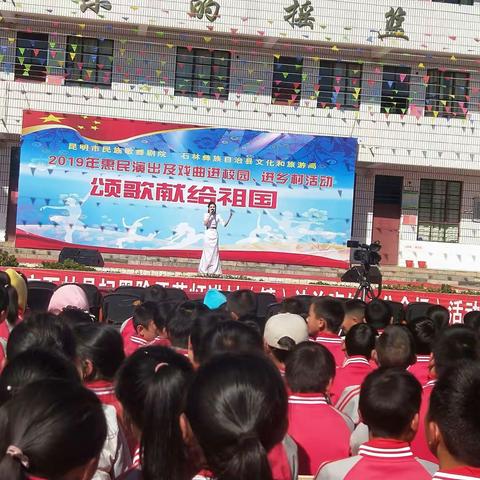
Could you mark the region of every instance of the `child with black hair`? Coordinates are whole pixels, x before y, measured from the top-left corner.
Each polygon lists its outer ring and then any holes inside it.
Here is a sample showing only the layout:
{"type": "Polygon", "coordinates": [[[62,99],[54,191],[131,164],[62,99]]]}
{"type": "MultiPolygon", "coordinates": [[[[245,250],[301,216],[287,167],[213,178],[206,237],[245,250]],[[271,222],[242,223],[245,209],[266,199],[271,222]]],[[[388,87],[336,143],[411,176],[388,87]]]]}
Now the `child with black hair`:
{"type": "Polygon", "coordinates": [[[375,346],[377,332],[374,328],[367,324],[363,323],[356,323],[349,329],[344,341],[346,356],[347,357],[342,367],[337,369],[335,379],[331,391],[331,397],[333,404],[340,398],[344,390],[349,387],[361,385],[366,376],[373,370],[370,360],[375,346]]]}
{"type": "Polygon", "coordinates": [[[275,366],[264,357],[245,354],[225,354],[216,357],[199,369],[188,394],[186,413],[189,423],[205,457],[205,463],[211,471],[211,475],[203,473],[203,477],[212,477],[218,480],[270,480],[274,478],[268,456],[269,452],[284,439],[287,429],[287,396],[281,376],[275,366]]]}
{"type": "Polygon", "coordinates": [[[196,472],[195,463],[190,454],[184,440],[189,434],[186,422],[183,417],[185,406],[187,391],[193,376],[193,369],[188,359],[169,348],[158,346],[149,346],[136,351],[124,363],[119,371],[116,388],[116,394],[123,406],[125,414],[125,421],[131,424],[135,433],[138,447],[133,463],[133,468],[124,479],[163,480],[190,480],[196,472]]]}
{"type": "Polygon", "coordinates": [[[470,311],[465,314],[463,320],[464,325],[470,328],[478,334],[476,335],[480,334],[480,311],[470,311]]]}
{"type": "Polygon", "coordinates": [[[416,377],[423,386],[429,381],[429,366],[433,342],[434,342],[436,334],[436,330],[434,322],[429,317],[420,317],[410,321],[407,326],[413,337],[414,341],[416,357],[416,362],[408,367],[408,371],[416,377]]]}
{"type": "Polygon", "coordinates": [[[289,434],[299,447],[299,473],[303,475],[314,475],[322,463],[343,458],[349,454],[349,439],[353,426],[353,422],[330,405],[329,394],[335,374],[335,362],[332,354],[321,344],[306,341],[294,347],[286,362],[286,379],[290,391],[289,402],[289,434]]]}
{"type": "Polygon", "coordinates": [[[337,368],[342,366],[345,359],[345,355],[343,349],[343,341],[340,337],[339,334],[344,318],[344,310],[341,302],[331,297],[322,297],[317,299],[311,304],[307,320],[308,326],[308,332],[311,338],[323,345],[333,354],[337,368]]]}
{"type": "Polygon", "coordinates": [[[188,356],[188,344],[193,324],[196,318],[210,311],[208,307],[202,303],[190,301],[187,301],[180,304],[176,309],[172,317],[168,321],[166,327],[167,335],[172,347],[181,354],[188,356]]]}
{"type": "Polygon", "coordinates": [[[135,308],[132,320],[135,333],[132,335],[127,335],[123,337],[124,341],[124,346],[125,356],[129,356],[138,349],[153,344],[168,346],[170,345],[169,341],[165,338],[166,333],[165,328],[165,319],[159,313],[157,304],[153,302],[145,302],[135,308]]]}
{"type": "Polygon", "coordinates": [[[257,298],[254,292],[245,289],[243,290],[238,290],[230,293],[227,299],[227,311],[230,313],[232,320],[241,320],[244,316],[257,314],[257,298]]]}
{"type": "Polygon", "coordinates": [[[380,368],[367,376],[361,388],[359,407],[363,421],[369,427],[369,441],[360,446],[358,455],[323,465],[316,476],[316,480],[357,480],[386,478],[403,480],[408,479],[429,480],[436,469],[436,465],[414,457],[409,444],[413,439],[418,428],[419,411],[422,393],[421,385],[414,376],[402,369],[380,368]]]}
{"type": "Polygon", "coordinates": [[[38,313],[26,318],[23,322],[19,323],[12,331],[7,344],[6,354],[8,362],[13,360],[16,356],[30,349],[35,348],[44,349],[50,351],[54,351],[77,364],[76,343],[71,327],[60,320],[56,315],[49,313],[38,313]]]}
{"type": "Polygon", "coordinates": [[[431,394],[429,409],[426,421],[426,431],[429,447],[433,454],[438,458],[440,471],[435,474],[433,478],[439,480],[471,480],[480,478],[480,418],[478,412],[478,404],[480,397],[480,367],[478,363],[466,362],[461,362],[446,371],[435,385],[431,394]]]}
{"type": "Polygon", "coordinates": [[[68,324],[73,328],[78,325],[83,324],[91,324],[95,322],[95,317],[87,311],[85,311],[76,307],[68,306],[63,309],[58,315],[61,320],[68,324]]]}
{"type": "Polygon", "coordinates": [[[346,335],[352,327],[358,324],[365,323],[365,317],[366,303],[359,299],[353,299],[347,301],[344,305],[344,319],[342,325],[342,330],[346,335]]]}
{"type": "Polygon", "coordinates": [[[201,366],[213,357],[227,352],[248,353],[257,353],[261,354],[263,351],[263,341],[261,336],[257,330],[251,326],[241,322],[231,320],[221,322],[209,330],[203,339],[197,360],[201,366]]]}
{"type": "Polygon", "coordinates": [[[221,322],[227,321],[230,317],[225,313],[215,311],[211,311],[197,317],[193,322],[188,347],[188,356],[194,367],[197,368],[200,366],[200,359],[206,357],[203,349],[204,345],[204,340],[208,333],[213,329],[221,322]]]}
{"type": "Polygon", "coordinates": [[[420,412],[420,425],[418,434],[412,443],[412,449],[417,456],[432,461],[436,461],[428,446],[425,431],[425,421],[432,391],[438,379],[441,379],[447,370],[464,361],[475,363],[480,362],[480,345],[479,340],[475,332],[461,324],[456,324],[445,329],[437,336],[433,345],[430,367],[430,374],[431,380],[424,385],[423,390],[422,402],[420,412]]]}
{"type": "Polygon", "coordinates": [[[450,314],[449,310],[445,307],[441,305],[431,305],[426,311],[425,315],[432,320],[435,326],[437,332],[440,332],[448,328],[450,321],[450,314]]]}
{"type": "Polygon", "coordinates": [[[5,480],[26,480],[36,477],[67,480],[90,480],[95,472],[99,456],[107,434],[107,427],[101,404],[94,394],[77,383],[50,379],[32,383],[21,390],[15,397],[0,408],[0,479],[5,480]]]}
{"type": "Polygon", "coordinates": [[[63,356],[53,351],[49,351],[33,348],[19,354],[10,362],[5,367],[0,377],[0,406],[18,394],[26,385],[38,381],[52,379],[58,379],[81,384],[81,379],[78,371],[74,364],[63,356]]]}
{"type": "Polygon", "coordinates": [[[365,319],[366,323],[373,327],[381,334],[385,328],[392,323],[393,315],[392,309],[388,303],[383,300],[379,299],[374,299],[366,305],[365,312],[365,319]]]}
{"type": "Polygon", "coordinates": [[[168,298],[167,291],[163,286],[159,285],[152,285],[144,289],[144,296],[143,298],[144,302],[152,302],[158,304],[158,303],[167,301],[168,298]]]}
{"type": "Polygon", "coordinates": [[[306,317],[309,311],[305,311],[305,307],[304,303],[295,297],[290,297],[282,300],[279,313],[290,313],[306,317]]]}
{"type": "MultiPolygon", "coordinates": [[[[375,349],[372,352],[372,357],[379,367],[388,368],[395,368],[406,369],[415,362],[415,355],[413,337],[406,327],[399,325],[388,325],[376,341],[375,349]]],[[[360,391],[360,386],[356,386],[346,387],[335,405],[338,410],[347,415],[357,424],[360,422],[358,410],[358,406],[360,391]]]]}

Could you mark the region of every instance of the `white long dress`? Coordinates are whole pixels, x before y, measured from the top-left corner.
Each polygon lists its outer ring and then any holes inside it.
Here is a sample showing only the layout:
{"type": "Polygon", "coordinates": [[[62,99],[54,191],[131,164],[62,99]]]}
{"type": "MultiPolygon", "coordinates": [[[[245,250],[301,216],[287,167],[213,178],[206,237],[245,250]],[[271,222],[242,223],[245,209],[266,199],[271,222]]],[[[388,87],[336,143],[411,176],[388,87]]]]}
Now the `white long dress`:
{"type": "MultiPolygon", "coordinates": [[[[204,241],[204,245],[202,255],[199,266],[198,271],[201,274],[221,274],[222,272],[219,254],[219,238],[217,228],[220,223],[225,227],[225,223],[219,215],[215,215],[205,228],[204,241]]],[[[204,216],[204,223],[211,217],[207,212],[204,216]]]]}

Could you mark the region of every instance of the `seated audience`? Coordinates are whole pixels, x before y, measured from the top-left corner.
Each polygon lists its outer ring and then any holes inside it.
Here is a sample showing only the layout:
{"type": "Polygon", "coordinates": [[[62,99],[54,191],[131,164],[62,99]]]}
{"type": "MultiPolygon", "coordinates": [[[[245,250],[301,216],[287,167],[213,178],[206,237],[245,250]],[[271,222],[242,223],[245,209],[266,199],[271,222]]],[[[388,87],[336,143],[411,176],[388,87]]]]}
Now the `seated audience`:
{"type": "Polygon", "coordinates": [[[210,289],[206,294],[204,298],[203,302],[210,310],[214,310],[219,308],[227,302],[227,298],[224,294],[219,291],[215,289],[210,289]]]}
{"type": "Polygon", "coordinates": [[[285,363],[290,353],[295,346],[300,343],[308,340],[308,330],[306,322],[301,316],[289,313],[280,313],[269,318],[265,326],[264,335],[265,351],[283,375],[285,371],[285,363]]]}
{"type": "Polygon", "coordinates": [[[279,313],[290,313],[294,314],[299,315],[306,318],[309,312],[305,310],[305,304],[295,297],[292,297],[283,299],[280,305],[280,309],[279,313]]]}
{"type": "Polygon", "coordinates": [[[143,300],[145,302],[150,302],[157,303],[164,302],[168,300],[168,296],[167,291],[163,286],[159,285],[152,285],[144,289],[144,293],[143,300]]]}
{"type": "Polygon", "coordinates": [[[342,366],[345,359],[345,355],[343,349],[343,340],[338,336],[344,319],[344,310],[341,302],[331,297],[322,297],[317,299],[311,304],[307,320],[308,324],[308,332],[311,338],[317,342],[325,346],[334,355],[336,366],[338,367],[342,366]]]}
{"type": "Polygon", "coordinates": [[[254,292],[250,290],[239,290],[233,292],[229,294],[227,301],[227,311],[230,313],[232,320],[242,320],[242,317],[249,316],[256,316],[257,312],[257,298],[254,292]]]}
{"type": "Polygon", "coordinates": [[[369,375],[362,384],[359,405],[362,418],[369,430],[369,440],[359,447],[358,455],[324,465],[319,470],[315,480],[357,480],[388,478],[403,480],[408,479],[429,480],[436,469],[436,465],[414,457],[409,445],[417,432],[422,389],[420,384],[413,375],[401,369],[386,369],[380,368],[369,375]]]}
{"type": "Polygon", "coordinates": [[[123,405],[126,421],[131,422],[138,446],[133,462],[133,469],[126,475],[125,480],[144,479],[167,479],[189,480],[194,476],[198,462],[189,451],[184,439],[189,437],[187,424],[182,417],[185,407],[186,396],[193,374],[193,369],[187,358],[167,347],[152,346],[137,350],[124,363],[119,372],[116,388],[117,397],[123,405]]]}
{"type": "Polygon", "coordinates": [[[7,480],[27,480],[33,478],[72,480],[89,480],[93,477],[107,433],[107,427],[101,404],[95,395],[77,383],[49,379],[33,383],[25,387],[11,400],[4,404],[0,409],[0,478],[7,480]]]}
{"type": "Polygon", "coordinates": [[[436,330],[434,322],[429,317],[420,317],[409,322],[407,326],[413,337],[414,341],[416,357],[416,362],[409,367],[408,368],[409,372],[413,374],[423,386],[429,381],[429,366],[433,342],[435,341],[436,330]]]}
{"type": "Polygon", "coordinates": [[[359,299],[353,299],[348,301],[344,305],[344,319],[342,325],[342,329],[345,334],[356,324],[365,323],[365,317],[366,303],[359,299]]]}
{"type": "Polygon", "coordinates": [[[243,354],[225,354],[217,356],[198,370],[188,394],[186,415],[194,435],[200,446],[204,456],[204,465],[209,472],[201,472],[201,477],[234,480],[275,479],[268,456],[275,446],[281,443],[287,431],[287,396],[283,382],[278,371],[271,362],[259,356],[243,354]]]}
{"type": "Polygon", "coordinates": [[[438,459],[440,470],[433,478],[439,480],[467,480],[480,478],[480,418],[478,412],[478,404],[480,396],[480,367],[478,362],[463,362],[447,370],[439,379],[431,393],[429,409],[426,421],[426,430],[429,448],[438,459]]]}
{"type": "Polygon", "coordinates": [[[345,388],[360,385],[368,374],[373,370],[370,361],[375,346],[376,336],[376,331],[369,324],[360,323],[354,325],[349,329],[344,341],[346,357],[347,357],[342,367],[337,369],[331,392],[331,397],[333,404],[340,398],[345,388]]]}
{"type": "Polygon", "coordinates": [[[428,409],[431,394],[435,384],[450,367],[454,367],[459,363],[465,361],[475,363],[480,360],[480,347],[477,335],[467,327],[459,324],[447,328],[441,332],[434,342],[432,354],[432,361],[430,367],[430,375],[432,379],[424,386],[420,414],[420,421],[419,432],[412,444],[412,449],[417,456],[432,461],[437,461],[430,451],[425,434],[425,419],[428,409]]]}
{"type": "Polygon", "coordinates": [[[463,318],[464,325],[470,328],[476,332],[478,334],[480,334],[480,311],[470,311],[464,315],[464,320],[463,318]]]}
{"type": "Polygon", "coordinates": [[[64,322],[68,324],[73,328],[78,325],[83,324],[91,324],[96,321],[94,316],[87,311],[82,310],[76,307],[66,307],[59,313],[58,317],[64,322]]]}
{"type": "Polygon", "coordinates": [[[425,315],[432,320],[438,333],[449,327],[450,319],[450,314],[447,308],[441,305],[431,305],[427,310],[425,315]]]}
{"type": "Polygon", "coordinates": [[[290,393],[288,401],[289,405],[289,424],[288,433],[298,445],[299,471],[300,475],[311,475],[316,473],[320,465],[327,461],[337,460],[349,455],[349,440],[353,425],[350,419],[339,412],[330,404],[328,396],[335,374],[335,362],[332,354],[323,345],[313,342],[303,342],[294,347],[286,362],[286,378],[290,393]]]}
{"type": "Polygon", "coordinates": [[[383,300],[379,299],[375,299],[368,303],[365,309],[365,319],[366,323],[373,327],[381,334],[385,328],[392,323],[393,315],[392,310],[389,304],[383,300]]]}

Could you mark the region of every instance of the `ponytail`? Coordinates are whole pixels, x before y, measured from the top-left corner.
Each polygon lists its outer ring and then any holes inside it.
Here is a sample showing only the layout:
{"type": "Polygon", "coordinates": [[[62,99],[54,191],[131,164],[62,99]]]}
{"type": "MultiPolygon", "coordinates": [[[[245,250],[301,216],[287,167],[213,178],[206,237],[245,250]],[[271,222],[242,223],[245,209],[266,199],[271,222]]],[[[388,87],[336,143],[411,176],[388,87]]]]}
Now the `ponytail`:
{"type": "Polygon", "coordinates": [[[186,413],[194,433],[204,453],[209,466],[218,480],[272,480],[272,474],[267,454],[273,447],[282,442],[287,430],[287,396],[284,384],[277,369],[268,359],[259,355],[230,353],[217,356],[199,369],[188,395],[186,413]]]}
{"type": "Polygon", "coordinates": [[[166,347],[146,347],[138,350],[128,358],[119,370],[116,393],[124,408],[126,414],[141,432],[141,451],[142,475],[144,480],[190,480],[196,471],[189,472],[189,464],[180,427],[180,417],[184,410],[187,390],[193,374],[193,369],[187,358],[166,347]]]}
{"type": "Polygon", "coordinates": [[[267,452],[258,437],[254,435],[243,435],[238,440],[238,444],[229,460],[225,463],[224,467],[217,476],[217,480],[231,480],[235,479],[242,480],[252,479],[267,480],[272,480],[272,471],[268,459],[267,452]]]}
{"type": "Polygon", "coordinates": [[[18,294],[16,289],[9,285],[5,287],[7,291],[8,297],[8,305],[6,311],[6,318],[10,326],[12,327],[16,325],[18,318],[19,307],[18,300],[18,294]]]}
{"type": "Polygon", "coordinates": [[[33,476],[45,478],[60,478],[74,468],[83,466],[99,457],[107,435],[107,425],[101,404],[94,394],[77,383],[60,380],[43,380],[26,386],[13,398],[0,408],[0,480],[24,480],[33,476]]]}

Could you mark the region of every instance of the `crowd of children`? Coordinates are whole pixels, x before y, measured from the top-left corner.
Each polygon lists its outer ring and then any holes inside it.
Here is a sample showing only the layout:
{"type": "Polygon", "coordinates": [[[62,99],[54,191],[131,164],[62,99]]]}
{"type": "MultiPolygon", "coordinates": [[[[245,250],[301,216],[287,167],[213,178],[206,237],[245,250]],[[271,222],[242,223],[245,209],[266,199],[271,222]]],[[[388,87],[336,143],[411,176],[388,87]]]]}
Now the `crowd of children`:
{"type": "Polygon", "coordinates": [[[421,317],[397,319],[388,303],[378,299],[366,304],[359,300],[340,301],[329,297],[284,299],[278,313],[266,318],[257,317],[257,297],[247,289],[226,295],[212,289],[202,300],[171,302],[161,286],[147,287],[143,301],[119,330],[96,319],[89,313],[88,299],[79,285],[63,285],[54,293],[47,312],[27,312],[27,281],[12,269],[0,275],[0,480],[294,480],[305,475],[318,480],[409,479],[467,480],[480,477],[480,337],[480,315],[469,315],[464,324],[448,325],[448,310],[434,306],[421,317]]]}

